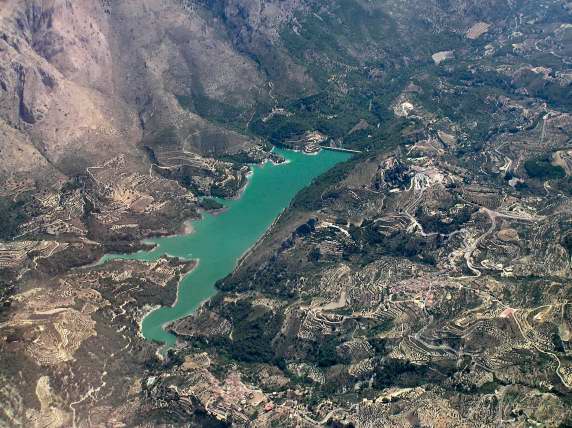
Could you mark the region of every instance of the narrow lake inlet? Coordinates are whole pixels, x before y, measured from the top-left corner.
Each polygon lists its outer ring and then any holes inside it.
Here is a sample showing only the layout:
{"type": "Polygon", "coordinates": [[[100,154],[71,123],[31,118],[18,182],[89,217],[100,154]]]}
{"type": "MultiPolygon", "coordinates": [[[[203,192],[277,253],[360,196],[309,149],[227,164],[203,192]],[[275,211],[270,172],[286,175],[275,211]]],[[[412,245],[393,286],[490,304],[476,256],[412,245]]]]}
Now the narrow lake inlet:
{"type": "Polygon", "coordinates": [[[349,158],[351,154],[324,150],[312,155],[287,150],[275,149],[276,153],[284,157],[287,162],[277,165],[270,163],[253,167],[253,173],[240,198],[224,200],[225,210],[215,216],[206,212],[201,220],[192,221],[192,233],[148,240],[157,245],[152,251],[143,251],[131,254],[107,254],[100,262],[116,259],[154,261],[165,255],[198,261],[197,266],[184,277],[179,284],[177,302],[171,307],[162,307],[148,314],[142,321],[142,334],[147,339],[162,343],[169,347],[175,345],[176,337],[163,329],[166,324],[189,315],[203,302],[216,294],[215,283],[232,272],[241,256],[255,244],[280,214],[289,204],[298,191],[311,183],[313,179],[330,169],[336,164],[349,158]]]}

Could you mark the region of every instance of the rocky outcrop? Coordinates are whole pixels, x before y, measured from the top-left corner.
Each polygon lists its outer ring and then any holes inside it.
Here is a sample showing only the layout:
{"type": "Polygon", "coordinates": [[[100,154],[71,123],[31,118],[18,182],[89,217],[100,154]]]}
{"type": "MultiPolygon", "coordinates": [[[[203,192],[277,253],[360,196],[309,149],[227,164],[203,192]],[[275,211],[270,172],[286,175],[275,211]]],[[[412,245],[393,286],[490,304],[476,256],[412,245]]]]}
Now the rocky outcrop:
{"type": "Polygon", "coordinates": [[[131,170],[149,169],[137,145],[141,140],[152,147],[167,146],[205,154],[222,153],[249,144],[249,138],[223,128],[211,120],[228,111],[238,115],[252,108],[253,104],[264,92],[264,82],[253,61],[235,50],[220,23],[196,9],[189,9],[179,2],[153,0],[120,2],[116,3],[54,0],[32,0],[24,2],[9,0],[2,5],[0,21],[0,116],[7,124],[30,138],[48,162],[68,176],[82,173],[87,168],[121,154],[128,157],[131,170]]]}

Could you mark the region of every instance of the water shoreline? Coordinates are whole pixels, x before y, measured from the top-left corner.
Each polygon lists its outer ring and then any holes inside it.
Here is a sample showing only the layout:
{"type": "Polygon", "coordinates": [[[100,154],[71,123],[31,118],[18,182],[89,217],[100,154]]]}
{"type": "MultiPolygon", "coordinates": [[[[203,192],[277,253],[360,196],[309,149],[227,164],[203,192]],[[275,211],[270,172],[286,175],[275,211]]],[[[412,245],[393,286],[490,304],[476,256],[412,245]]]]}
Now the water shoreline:
{"type": "Polygon", "coordinates": [[[319,175],[348,158],[349,154],[322,151],[318,154],[310,155],[282,149],[275,149],[286,161],[278,163],[269,160],[261,165],[255,165],[247,175],[247,182],[235,197],[221,200],[225,206],[216,212],[203,211],[199,219],[190,219],[184,222],[180,229],[181,233],[168,237],[152,238],[143,243],[156,245],[152,250],[126,254],[105,255],[101,261],[113,259],[152,261],[167,255],[196,264],[178,280],[176,297],[172,305],[150,309],[139,323],[140,333],[145,339],[159,343],[159,352],[163,355],[171,348],[177,345],[177,336],[169,331],[169,326],[178,320],[189,316],[219,292],[215,284],[234,272],[255,249],[281,217],[298,191],[308,185],[319,175]]]}

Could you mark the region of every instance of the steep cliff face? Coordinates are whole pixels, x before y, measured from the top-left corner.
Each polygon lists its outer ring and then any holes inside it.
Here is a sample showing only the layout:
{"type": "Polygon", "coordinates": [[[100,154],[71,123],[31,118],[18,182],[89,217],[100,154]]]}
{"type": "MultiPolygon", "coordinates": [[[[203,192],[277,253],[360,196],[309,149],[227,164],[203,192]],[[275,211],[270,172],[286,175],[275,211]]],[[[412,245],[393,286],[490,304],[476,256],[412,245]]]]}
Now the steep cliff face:
{"type": "MultiPolygon", "coordinates": [[[[52,165],[63,173],[71,175],[80,173],[87,167],[113,153],[127,153],[135,157],[134,145],[140,137],[137,118],[124,102],[113,97],[112,64],[110,47],[104,33],[104,24],[97,15],[100,11],[97,3],[91,4],[74,3],[62,1],[47,1],[43,2],[7,2],[11,12],[2,17],[1,85],[3,89],[1,116],[5,126],[13,127],[28,137],[31,143],[52,165]]],[[[1,165],[6,171],[17,169],[18,165],[1,165]]]]}
{"type": "MultiPolygon", "coordinates": [[[[167,145],[207,154],[214,147],[221,153],[233,146],[244,144],[248,139],[211,123],[201,117],[201,101],[205,100],[231,108],[240,113],[247,111],[261,93],[264,83],[254,63],[235,51],[217,22],[206,13],[186,7],[175,1],[75,2],[61,0],[45,1],[4,1],[0,25],[0,116],[2,126],[22,135],[20,144],[33,146],[29,150],[37,151],[55,168],[67,175],[73,175],[119,154],[126,155],[133,169],[143,168],[143,157],[136,147],[142,140],[153,146],[167,145]]],[[[18,169],[18,159],[4,164],[0,167],[5,174],[18,169]]]]}

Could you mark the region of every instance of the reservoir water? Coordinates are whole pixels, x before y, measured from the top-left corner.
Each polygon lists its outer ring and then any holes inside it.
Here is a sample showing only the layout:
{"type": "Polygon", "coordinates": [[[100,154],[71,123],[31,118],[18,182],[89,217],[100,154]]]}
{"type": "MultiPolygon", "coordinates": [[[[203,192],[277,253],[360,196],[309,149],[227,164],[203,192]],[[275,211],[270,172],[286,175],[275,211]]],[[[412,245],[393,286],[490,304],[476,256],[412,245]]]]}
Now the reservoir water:
{"type": "Polygon", "coordinates": [[[142,333],[145,338],[171,346],[175,344],[176,337],[164,330],[165,324],[189,315],[203,302],[214,295],[216,282],[232,272],[241,256],[263,235],[277,217],[289,204],[298,191],[310,184],[313,179],[338,163],[349,158],[350,154],[324,150],[314,155],[308,155],[298,152],[276,149],[276,153],[284,157],[288,162],[278,165],[269,162],[259,166],[253,166],[253,172],[248,184],[239,198],[220,201],[225,205],[225,210],[215,215],[205,213],[202,219],[192,222],[192,233],[177,236],[153,239],[146,241],[157,245],[153,250],[127,254],[116,254],[106,255],[99,263],[114,259],[127,259],[152,261],[166,255],[187,259],[198,260],[199,264],[180,281],[177,302],[171,307],[163,307],[149,313],[142,321],[142,333]]]}

